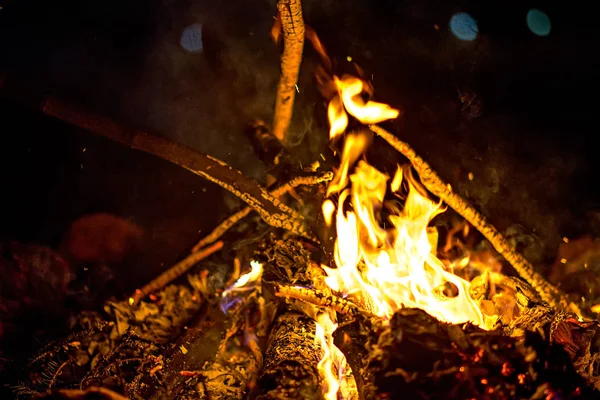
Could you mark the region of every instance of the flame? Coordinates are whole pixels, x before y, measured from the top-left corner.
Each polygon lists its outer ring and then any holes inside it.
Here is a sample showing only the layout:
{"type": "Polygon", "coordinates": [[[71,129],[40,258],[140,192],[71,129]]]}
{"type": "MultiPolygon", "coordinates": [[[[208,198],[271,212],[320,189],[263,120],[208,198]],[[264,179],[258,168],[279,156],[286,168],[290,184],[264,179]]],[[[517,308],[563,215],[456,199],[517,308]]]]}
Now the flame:
{"type": "Polygon", "coordinates": [[[370,136],[365,132],[353,132],[355,133],[348,134],[345,141],[342,156],[342,162],[339,169],[336,172],[327,189],[327,197],[334,193],[338,193],[346,187],[348,183],[348,175],[350,168],[366,150],[369,144],[370,136]]]}
{"type": "MultiPolygon", "coordinates": [[[[469,321],[485,329],[491,329],[493,322],[484,316],[476,302],[469,295],[470,283],[448,271],[436,255],[436,248],[432,244],[432,229],[428,225],[434,217],[443,211],[441,203],[434,202],[420,193],[409,180],[405,179],[399,167],[390,183],[389,177],[363,160],[359,161],[351,174],[350,169],[366,150],[368,144],[354,135],[348,135],[344,143],[341,164],[326,194],[339,193],[335,218],[337,233],[334,256],[337,268],[323,267],[327,273],[325,281],[331,289],[349,297],[380,317],[389,318],[401,307],[419,307],[442,321],[453,323],[464,323],[469,321]],[[388,206],[383,202],[389,186],[393,194],[399,195],[404,181],[409,190],[402,208],[388,206]],[[446,289],[453,286],[458,295],[445,295],[446,289]],[[384,218],[384,210],[390,215],[384,218]]],[[[364,101],[360,95],[366,89],[363,80],[347,76],[341,79],[333,77],[342,102],[348,113],[363,123],[370,124],[397,117],[399,112],[384,104],[364,101]]],[[[339,111],[339,100],[333,99],[329,106],[336,111],[329,113],[333,136],[340,135],[339,129],[347,127],[346,114],[339,111]]],[[[324,204],[323,209],[332,217],[334,212],[332,205],[324,204]]]]}
{"type": "Polygon", "coordinates": [[[333,78],[333,83],[338,93],[330,102],[328,106],[328,115],[330,123],[330,139],[332,140],[336,138],[346,130],[348,123],[348,117],[344,109],[351,115],[362,123],[367,124],[373,124],[385,121],[385,120],[397,118],[399,114],[399,110],[394,109],[386,104],[370,101],[365,101],[362,97],[363,92],[370,92],[369,87],[363,80],[349,75],[344,75],[341,79],[335,76],[333,78]]]}
{"type": "Polygon", "coordinates": [[[225,289],[221,295],[220,306],[221,310],[225,313],[234,305],[240,302],[240,299],[235,295],[239,292],[250,291],[256,288],[255,282],[259,281],[262,278],[263,266],[260,262],[253,260],[250,261],[251,270],[247,273],[243,275],[235,282],[225,289]]]}
{"type": "Polygon", "coordinates": [[[334,344],[332,334],[337,328],[337,323],[334,322],[335,317],[328,312],[317,314],[316,325],[315,339],[319,344],[323,351],[323,356],[318,365],[318,370],[323,381],[323,392],[325,400],[337,400],[337,394],[341,385],[341,381],[345,365],[345,358],[343,354],[334,344]]]}

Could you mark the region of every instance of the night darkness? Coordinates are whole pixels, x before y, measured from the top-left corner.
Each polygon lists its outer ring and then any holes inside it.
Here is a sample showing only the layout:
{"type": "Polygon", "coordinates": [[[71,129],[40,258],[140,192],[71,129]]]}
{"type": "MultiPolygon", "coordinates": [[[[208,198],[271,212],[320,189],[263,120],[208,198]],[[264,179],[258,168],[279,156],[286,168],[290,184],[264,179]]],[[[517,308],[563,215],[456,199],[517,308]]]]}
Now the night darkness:
{"type": "MultiPolygon", "coordinates": [[[[79,106],[172,139],[223,160],[259,181],[265,180],[265,170],[244,133],[244,127],[255,118],[271,121],[280,50],[268,37],[276,8],[274,0],[207,1],[203,0],[62,1],[0,0],[0,199],[0,238],[57,246],[70,223],[79,216],[98,211],[122,215],[148,232],[145,252],[127,274],[132,289],[151,278],[183,254],[202,236],[241,203],[216,186],[163,161],[128,149],[41,114],[34,104],[45,95],[53,95],[79,106]],[[187,52],[181,45],[183,31],[193,24],[202,24],[201,50],[187,52]]],[[[341,72],[349,71],[348,55],[373,77],[376,99],[402,109],[402,118],[387,126],[414,146],[448,181],[483,211],[501,229],[516,225],[539,238],[544,248],[533,262],[551,264],[562,236],[600,235],[600,196],[598,188],[596,133],[598,17],[586,2],[495,1],[304,0],[305,20],[319,35],[341,72]],[[452,15],[467,12],[477,23],[477,37],[471,41],[460,40],[448,29],[452,15]],[[529,10],[540,9],[550,18],[549,34],[537,36],[526,23],[529,10]],[[475,95],[472,106],[463,107],[459,93],[475,95]]],[[[326,124],[324,103],[314,86],[313,71],[319,60],[312,49],[306,48],[292,130],[300,162],[308,162],[325,149],[326,124]]],[[[393,152],[383,152],[392,162],[393,152]]]]}

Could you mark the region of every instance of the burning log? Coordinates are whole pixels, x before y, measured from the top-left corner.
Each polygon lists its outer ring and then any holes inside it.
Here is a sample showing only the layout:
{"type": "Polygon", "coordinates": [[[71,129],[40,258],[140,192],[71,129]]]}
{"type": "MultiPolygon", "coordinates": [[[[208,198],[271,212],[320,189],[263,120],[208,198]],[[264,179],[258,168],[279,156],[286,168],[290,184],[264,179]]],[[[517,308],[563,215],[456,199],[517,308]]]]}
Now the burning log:
{"type": "Polygon", "coordinates": [[[297,86],[299,72],[301,63],[305,37],[305,31],[301,4],[300,0],[279,0],[277,5],[278,9],[278,17],[280,21],[283,32],[284,40],[284,48],[281,60],[281,74],[279,83],[277,89],[275,109],[273,123],[273,133],[280,142],[285,143],[286,139],[286,133],[290,125],[297,86]]]}
{"type": "Polygon", "coordinates": [[[322,351],[315,337],[316,322],[305,314],[289,311],[278,317],[271,331],[264,359],[264,365],[257,383],[257,393],[253,398],[257,400],[276,399],[322,399],[321,383],[318,368],[322,355],[322,351]]]}
{"type": "MultiPolygon", "coordinates": [[[[292,240],[273,240],[263,255],[267,261],[263,278],[263,284],[267,289],[271,289],[277,297],[285,300],[286,305],[271,329],[264,357],[264,363],[257,384],[257,388],[249,397],[255,399],[323,399],[330,385],[325,383],[330,364],[322,365],[328,352],[326,341],[327,330],[325,326],[323,309],[315,306],[314,302],[320,305],[327,305],[354,311],[354,307],[340,298],[338,303],[329,301],[334,297],[323,291],[302,288],[294,285],[318,285],[323,276],[323,271],[312,261],[310,252],[299,242],[292,240]]],[[[334,396],[337,388],[331,392],[334,396]]]]}
{"type": "Polygon", "coordinates": [[[380,136],[399,152],[408,158],[420,176],[424,186],[435,195],[445,202],[468,221],[485,236],[499,253],[505,257],[521,277],[527,281],[545,301],[553,307],[559,306],[566,309],[570,309],[580,315],[582,314],[577,305],[568,300],[566,296],[536,271],[532,264],[527,261],[523,256],[515,251],[499,231],[492,225],[477,211],[451,189],[450,185],[444,182],[434,170],[407,144],[377,125],[370,125],[371,130],[380,136]]]}

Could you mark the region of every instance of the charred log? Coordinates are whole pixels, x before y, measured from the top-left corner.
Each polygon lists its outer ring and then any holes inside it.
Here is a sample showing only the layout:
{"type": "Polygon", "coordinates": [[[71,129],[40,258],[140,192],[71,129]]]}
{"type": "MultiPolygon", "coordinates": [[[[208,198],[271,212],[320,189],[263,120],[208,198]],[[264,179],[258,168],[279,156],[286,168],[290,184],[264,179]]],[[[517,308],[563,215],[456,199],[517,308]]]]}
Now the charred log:
{"type": "Polygon", "coordinates": [[[316,322],[306,315],[290,311],[283,314],[277,319],[271,331],[264,359],[264,365],[257,383],[258,390],[253,399],[259,400],[276,399],[323,399],[322,394],[318,369],[318,364],[322,356],[321,348],[315,339],[316,322]]]}

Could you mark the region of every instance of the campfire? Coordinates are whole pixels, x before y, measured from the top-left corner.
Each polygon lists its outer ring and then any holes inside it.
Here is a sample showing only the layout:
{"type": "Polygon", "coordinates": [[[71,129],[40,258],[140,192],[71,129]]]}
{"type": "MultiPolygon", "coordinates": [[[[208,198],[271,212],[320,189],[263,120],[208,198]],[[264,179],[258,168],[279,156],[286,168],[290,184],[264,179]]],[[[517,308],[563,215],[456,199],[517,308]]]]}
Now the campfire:
{"type": "MultiPolygon", "coordinates": [[[[75,318],[70,336],[50,343],[28,362],[24,377],[14,388],[21,397],[86,398],[319,399],[504,399],[513,398],[558,399],[596,396],[599,379],[598,325],[589,312],[539,274],[480,213],[465,201],[400,137],[379,126],[402,116],[398,108],[374,100],[375,89],[357,66],[354,74],[337,74],[318,35],[303,22],[299,1],[278,1],[279,14],[271,34],[276,42],[283,40],[282,74],[278,91],[272,133],[264,122],[252,125],[254,145],[274,171],[286,168],[286,140],[305,37],[322,59],[315,79],[325,100],[329,129],[331,171],[324,155],[283,182],[274,173],[267,189],[218,160],[167,140],[76,109],[54,98],[45,98],[41,111],[133,148],[166,159],[236,194],[247,206],[225,220],[193,248],[190,255],[127,297],[106,302],[103,312],[85,312],[75,318]],[[396,159],[373,161],[369,151],[378,146],[390,146],[399,153],[396,159]],[[439,230],[435,222],[449,213],[463,218],[454,229],[439,230]],[[466,245],[465,236],[471,231],[480,231],[479,247],[466,245]],[[228,265],[226,270],[212,267],[205,259],[228,265]],[[504,258],[516,273],[498,268],[504,258]],[[249,218],[255,210],[259,218],[249,218]]],[[[16,250],[11,248],[20,269],[30,260],[16,250]]]]}

